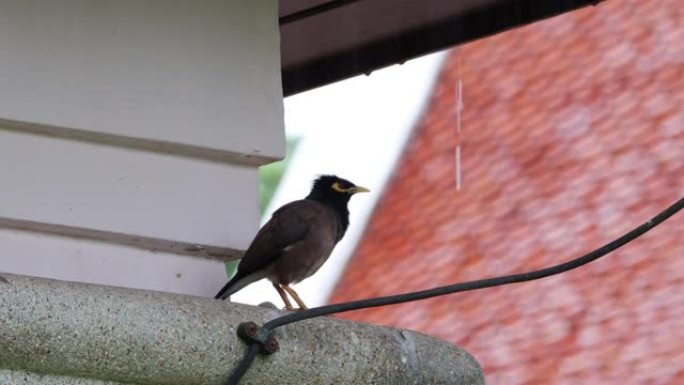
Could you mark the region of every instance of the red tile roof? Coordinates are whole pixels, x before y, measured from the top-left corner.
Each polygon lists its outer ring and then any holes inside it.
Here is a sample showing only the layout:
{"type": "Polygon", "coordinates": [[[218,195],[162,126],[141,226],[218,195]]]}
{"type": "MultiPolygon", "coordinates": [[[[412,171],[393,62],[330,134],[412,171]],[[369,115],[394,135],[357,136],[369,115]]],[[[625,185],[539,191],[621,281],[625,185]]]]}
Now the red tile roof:
{"type": "MultiPolygon", "coordinates": [[[[335,302],[422,289],[455,282],[525,271],[564,261],[597,247],[636,226],[684,194],[684,0],[616,0],[469,44],[450,54],[434,90],[433,96],[330,302],[335,302]],[[463,189],[456,192],[454,173],[454,148],[460,139],[462,147],[463,189]],[[460,76],[463,86],[462,136],[456,134],[455,86],[460,76]]],[[[352,312],[341,317],[409,328],[448,339],[466,348],[483,364],[489,384],[684,384],[684,214],[680,214],[650,234],[593,264],[563,275],[530,283],[472,292],[407,304],[352,312]]]]}

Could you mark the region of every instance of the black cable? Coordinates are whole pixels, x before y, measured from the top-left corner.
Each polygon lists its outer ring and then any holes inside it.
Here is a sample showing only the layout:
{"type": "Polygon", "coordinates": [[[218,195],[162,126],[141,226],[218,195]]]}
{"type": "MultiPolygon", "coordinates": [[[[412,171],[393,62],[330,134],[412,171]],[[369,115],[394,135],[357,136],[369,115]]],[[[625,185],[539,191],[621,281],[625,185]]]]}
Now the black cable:
{"type": "MultiPolygon", "coordinates": [[[[594,261],[604,256],[639,237],[660,224],[684,208],[684,197],[683,197],[648,221],[609,243],[591,252],[567,262],[534,271],[506,276],[478,280],[444,286],[426,290],[404,294],[387,296],[328,305],[288,314],[274,319],[266,323],[263,327],[269,331],[285,325],[307,319],[329,314],[419,300],[460,292],[480,289],[509,284],[530,281],[555,275],[577,268],[594,261]]],[[[227,385],[237,385],[240,379],[252,363],[260,347],[256,344],[252,344],[246,355],[232,374],[227,385]]]]}
{"type": "Polygon", "coordinates": [[[250,367],[257,355],[260,349],[260,345],[254,343],[250,345],[249,344],[249,348],[238,365],[233,371],[230,376],[225,385],[237,385],[246,372],[250,367]]]}
{"type": "Polygon", "coordinates": [[[269,330],[291,323],[333,313],[337,313],[366,308],[389,305],[418,300],[454,293],[534,280],[562,273],[584,265],[600,258],[637,238],[647,232],[673,215],[684,207],[684,197],[642,225],[632,230],[611,242],[589,253],[570,261],[534,271],[506,276],[478,280],[461,283],[415,292],[354,301],[318,307],[303,311],[288,314],[267,322],[264,327],[269,330]]]}

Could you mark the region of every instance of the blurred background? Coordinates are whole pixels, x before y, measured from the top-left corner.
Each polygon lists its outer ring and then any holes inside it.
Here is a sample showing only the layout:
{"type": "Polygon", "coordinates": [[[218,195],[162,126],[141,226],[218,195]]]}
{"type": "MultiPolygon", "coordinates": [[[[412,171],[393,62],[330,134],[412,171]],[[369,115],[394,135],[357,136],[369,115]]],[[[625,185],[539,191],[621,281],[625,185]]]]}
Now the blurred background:
{"type": "MultiPolygon", "coordinates": [[[[310,304],[332,303],[424,289],[440,285],[531,270],[565,261],[598,247],[638,225],[679,198],[684,190],[684,1],[678,0],[641,1],[624,0],[576,11],[429,56],[287,98],[285,112],[289,149],[285,162],[261,168],[262,193],[274,194],[263,200],[265,216],[284,203],[305,196],[316,174],[334,173],[372,189],[372,194],[354,197],[350,205],[352,227],[327,264],[315,276],[295,287],[310,304]]],[[[417,330],[452,341],[473,354],[483,365],[489,384],[684,384],[684,218],[680,214],[648,235],[581,269],[540,281],[343,314],[338,317],[417,330]]],[[[280,302],[269,283],[261,282],[233,296],[235,302],[280,302]]]]}
{"type": "MultiPolygon", "coordinates": [[[[206,303],[224,284],[259,227],[282,204],[305,197],[318,174],[336,174],[373,191],[353,197],[349,205],[351,226],[322,270],[295,287],[309,306],[401,293],[471,280],[523,272],[564,262],[599,247],[639,225],[684,194],[684,0],[457,0],[306,0],[218,1],[5,0],[0,2],[0,196],[0,274],[12,284],[12,274],[183,294],[186,301],[206,303]]],[[[489,385],[606,384],[682,385],[684,379],[684,214],[680,213],[648,234],[586,267],[538,281],[335,315],[342,318],[416,330],[460,345],[482,364],[489,385]]],[[[101,305],[79,311],[45,296],[39,283],[19,297],[0,289],[0,303],[9,297],[21,309],[30,304],[56,315],[52,318],[30,308],[15,324],[39,338],[85,340],[100,330],[99,319],[125,319],[127,324],[117,332],[125,341],[153,352],[126,332],[138,330],[137,311],[112,313],[105,298],[76,302],[101,305]],[[75,321],[49,330],[44,326],[61,318],[75,321]]],[[[108,362],[117,374],[133,361],[110,360],[109,339],[102,343],[92,357],[42,348],[63,375],[93,374],[92,363],[108,362]],[[85,366],[67,371],[72,359],[85,366]]],[[[0,367],[19,373],[28,368],[44,374],[42,355],[20,353],[34,346],[16,339],[17,331],[0,322],[0,367]]],[[[234,302],[283,304],[270,283],[259,282],[232,296],[234,302]]],[[[169,309],[168,317],[184,320],[189,308],[169,309]]],[[[48,280],[21,278],[29,286],[48,280]]],[[[222,312],[235,308],[216,301],[222,312]]],[[[186,355],[189,360],[204,360],[201,355],[186,355]]]]}

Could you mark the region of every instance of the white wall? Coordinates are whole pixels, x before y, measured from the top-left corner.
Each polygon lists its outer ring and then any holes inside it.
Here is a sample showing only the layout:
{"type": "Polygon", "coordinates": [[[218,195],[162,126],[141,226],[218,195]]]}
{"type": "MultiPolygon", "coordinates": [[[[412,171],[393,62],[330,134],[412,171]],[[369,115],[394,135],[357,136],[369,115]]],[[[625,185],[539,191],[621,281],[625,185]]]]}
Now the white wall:
{"type": "Polygon", "coordinates": [[[0,2],[0,243],[0,271],[211,296],[225,283],[224,267],[218,258],[204,258],[210,249],[233,255],[246,247],[258,227],[258,166],[285,154],[277,13],[278,1],[164,0],[9,0],[0,2]]]}
{"type": "Polygon", "coordinates": [[[283,130],[273,130],[282,126],[282,97],[280,86],[277,1],[166,0],[4,0],[0,4],[0,102],[0,117],[92,132],[169,142],[177,146],[192,145],[256,156],[282,157],[283,130]]]}

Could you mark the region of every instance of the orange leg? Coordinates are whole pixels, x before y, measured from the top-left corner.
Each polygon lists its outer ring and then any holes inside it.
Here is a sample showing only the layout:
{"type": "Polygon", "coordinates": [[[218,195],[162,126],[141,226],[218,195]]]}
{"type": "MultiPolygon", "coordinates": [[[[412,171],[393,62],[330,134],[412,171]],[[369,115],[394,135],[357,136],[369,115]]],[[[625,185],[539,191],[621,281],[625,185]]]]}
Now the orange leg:
{"type": "Polygon", "coordinates": [[[277,290],[283,301],[287,310],[294,310],[294,309],[285,292],[281,286],[277,283],[273,283],[274,288],[277,290]]]}
{"type": "Polygon", "coordinates": [[[288,285],[283,285],[282,288],[296,301],[300,308],[300,310],[307,310],[308,308],[304,303],[299,296],[295,291],[295,290],[288,285]]]}

